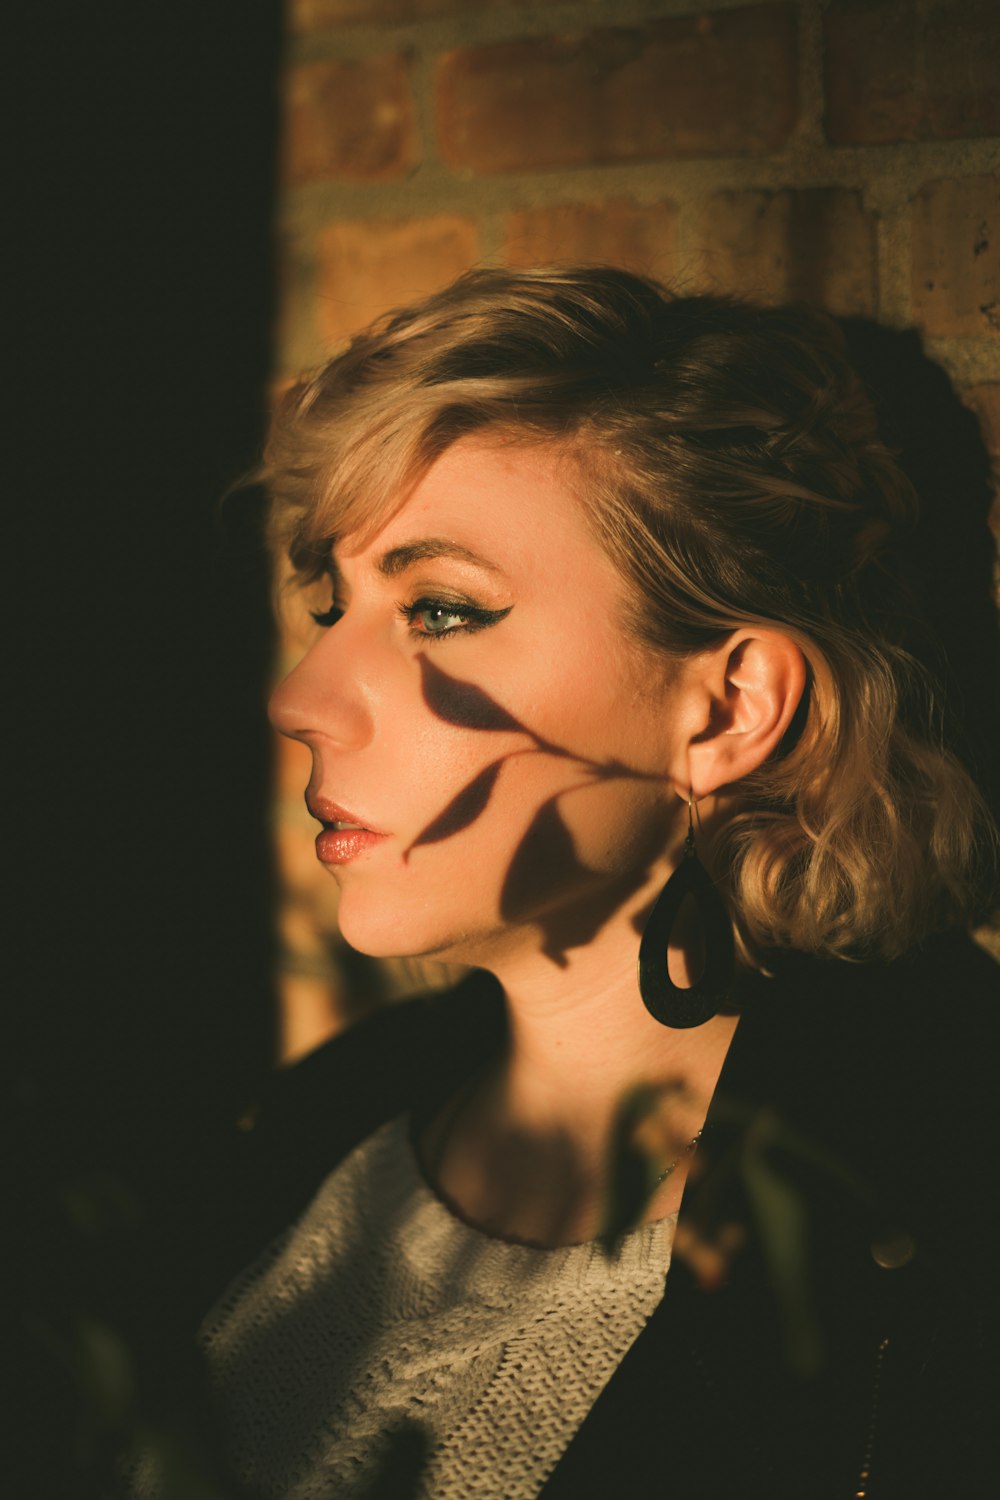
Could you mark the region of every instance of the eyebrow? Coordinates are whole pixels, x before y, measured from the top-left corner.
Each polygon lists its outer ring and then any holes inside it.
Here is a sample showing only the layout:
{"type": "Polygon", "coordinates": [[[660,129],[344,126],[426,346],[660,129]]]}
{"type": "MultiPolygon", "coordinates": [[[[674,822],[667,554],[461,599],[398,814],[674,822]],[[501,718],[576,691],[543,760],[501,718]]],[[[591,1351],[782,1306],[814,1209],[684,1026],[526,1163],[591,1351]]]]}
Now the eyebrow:
{"type": "Polygon", "coordinates": [[[397,546],[384,553],[378,560],[376,566],[379,573],[386,578],[397,577],[415,563],[430,559],[449,558],[468,563],[491,573],[502,574],[502,570],[499,566],[464,546],[444,538],[425,538],[397,546]]]}

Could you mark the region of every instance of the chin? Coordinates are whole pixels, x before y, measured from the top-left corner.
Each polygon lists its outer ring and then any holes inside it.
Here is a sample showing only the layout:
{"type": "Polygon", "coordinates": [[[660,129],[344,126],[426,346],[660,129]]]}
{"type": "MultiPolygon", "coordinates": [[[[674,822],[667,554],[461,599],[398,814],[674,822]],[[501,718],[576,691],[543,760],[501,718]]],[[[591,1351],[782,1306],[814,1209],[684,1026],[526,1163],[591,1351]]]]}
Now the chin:
{"type": "Polygon", "coordinates": [[[338,924],[342,937],[356,951],[375,959],[426,959],[447,963],[466,964],[476,962],[466,956],[470,944],[467,934],[445,926],[439,922],[430,925],[427,911],[413,914],[409,919],[399,911],[382,908],[374,911],[342,895],[338,913],[338,924]]]}

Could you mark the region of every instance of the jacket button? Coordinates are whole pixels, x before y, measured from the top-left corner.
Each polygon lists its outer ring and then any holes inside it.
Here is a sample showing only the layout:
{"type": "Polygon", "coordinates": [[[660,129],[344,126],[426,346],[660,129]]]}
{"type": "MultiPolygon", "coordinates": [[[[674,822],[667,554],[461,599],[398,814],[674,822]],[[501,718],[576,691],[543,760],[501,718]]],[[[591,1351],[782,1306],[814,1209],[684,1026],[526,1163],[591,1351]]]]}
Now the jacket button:
{"type": "Polygon", "coordinates": [[[917,1247],[913,1237],[907,1232],[897,1229],[892,1229],[875,1237],[870,1246],[872,1256],[877,1265],[884,1269],[896,1269],[904,1267],[914,1259],[917,1247]]]}

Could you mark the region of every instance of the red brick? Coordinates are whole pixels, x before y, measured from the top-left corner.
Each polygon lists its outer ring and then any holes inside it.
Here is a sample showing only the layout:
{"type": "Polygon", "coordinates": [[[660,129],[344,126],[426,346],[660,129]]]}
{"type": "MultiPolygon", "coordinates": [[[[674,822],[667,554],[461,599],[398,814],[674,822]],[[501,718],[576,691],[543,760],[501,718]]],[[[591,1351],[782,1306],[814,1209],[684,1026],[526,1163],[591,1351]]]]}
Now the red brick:
{"type": "MultiPolygon", "coordinates": [[[[986,383],[967,388],[962,393],[962,399],[977,418],[983,443],[989,455],[994,478],[994,496],[988,519],[989,526],[1000,550],[1000,383],[986,383]]],[[[1000,559],[995,570],[995,595],[997,604],[1000,609],[1000,559]]],[[[1000,957],[1000,925],[993,929],[998,945],[997,956],[1000,957]]]]}
{"type": "Polygon", "coordinates": [[[765,192],[723,192],[705,202],[698,217],[697,250],[691,274],[707,288],[733,292],[768,302],[804,300],[838,315],[872,315],[877,309],[877,271],[874,217],[865,211],[859,195],[851,190],[830,188],[765,192]]]}
{"type": "Polygon", "coordinates": [[[935,336],[997,336],[1000,332],[1000,175],[985,175],[963,179],[944,179],[924,184],[914,202],[912,228],[912,294],[914,315],[926,333],[935,336]]]}
{"type": "Polygon", "coordinates": [[[984,383],[964,389],[962,393],[962,401],[976,415],[984,445],[996,469],[1000,474],[1000,383],[984,383]]]}
{"type": "Polygon", "coordinates": [[[345,23],[406,23],[458,12],[475,12],[508,4],[510,0],[288,0],[288,24],[293,33],[302,34],[345,23]]]}
{"type": "Polygon", "coordinates": [[[978,137],[1000,134],[1000,7],[995,0],[942,0],[932,5],[926,20],[923,41],[924,92],[923,133],[934,138],[978,137]]]}
{"type": "Polygon", "coordinates": [[[473,264],[478,256],[477,232],[472,220],[452,214],[397,221],[354,221],[333,223],[320,233],[320,296],[319,319],[323,336],[332,340],[343,339],[391,308],[405,305],[447,284],[473,264]]]}
{"type": "MultiPolygon", "coordinates": [[[[311,236],[287,235],[279,241],[277,259],[277,298],[275,340],[279,363],[276,373],[279,378],[314,360],[315,339],[314,327],[315,295],[312,264],[314,249],[311,236]]],[[[271,393],[276,397],[281,393],[276,385],[271,393]]]]}
{"type": "Polygon", "coordinates": [[[334,59],[300,65],[290,70],[286,79],[283,157],[283,177],[288,186],[331,178],[383,181],[405,176],[416,166],[419,156],[418,130],[410,87],[408,60],[402,54],[387,54],[352,60],[334,59]]]}
{"type": "Polygon", "coordinates": [[[279,796],[291,802],[304,797],[305,789],[309,781],[312,767],[311,752],[304,743],[279,735],[275,739],[275,756],[276,788],[279,796]]]}
{"type": "Polygon", "coordinates": [[[352,1017],[340,994],[340,986],[331,979],[296,973],[282,973],[278,980],[280,1028],[276,1062],[284,1065],[297,1061],[345,1028],[352,1017]]]}
{"type": "MultiPolygon", "coordinates": [[[[977,418],[983,443],[989,456],[994,479],[994,497],[988,520],[989,524],[1000,550],[1000,383],[985,383],[964,389],[961,399],[977,418]]],[[[998,560],[995,578],[997,603],[1000,608],[1000,558],[998,560]]]]}
{"type": "Polygon", "coordinates": [[[921,139],[971,137],[1000,133],[1000,9],[995,0],[942,0],[927,7],[913,0],[835,0],[824,10],[828,140],[835,144],[870,144],[921,139]]]}
{"type": "Polygon", "coordinates": [[[673,273],[676,207],[668,201],[642,207],[627,199],[613,199],[598,203],[555,204],[549,207],[516,211],[507,216],[505,258],[510,264],[596,263],[613,264],[665,279],[673,273]]]}
{"type": "Polygon", "coordinates": [[[513,41],[455,51],[443,58],[438,75],[437,120],[441,152],[451,166],[489,173],[525,168],[584,165],[692,155],[765,152],[787,141],[797,115],[796,57],[798,8],[790,4],[766,4],[696,16],[653,21],[645,25],[513,41]]]}

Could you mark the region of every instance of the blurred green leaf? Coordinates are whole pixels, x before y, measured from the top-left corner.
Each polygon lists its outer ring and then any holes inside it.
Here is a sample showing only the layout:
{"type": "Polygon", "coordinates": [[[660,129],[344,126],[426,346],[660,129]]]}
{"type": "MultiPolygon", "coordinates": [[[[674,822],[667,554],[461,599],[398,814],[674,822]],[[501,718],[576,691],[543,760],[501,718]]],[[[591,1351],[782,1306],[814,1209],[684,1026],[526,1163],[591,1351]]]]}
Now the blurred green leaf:
{"type": "MultiPolygon", "coordinates": [[[[807,1137],[770,1111],[721,1097],[712,1104],[715,1123],[736,1129],[699,1183],[692,1204],[694,1232],[711,1244],[722,1226],[735,1246],[740,1244],[741,1225],[754,1230],[776,1299],[787,1364],[798,1375],[806,1379],[821,1371],[826,1353],[824,1332],[815,1307],[812,1284],[809,1209],[806,1195],[782,1166],[803,1167],[835,1184],[856,1201],[869,1206],[874,1200],[869,1184],[828,1147],[807,1137]]],[[[638,1085],[622,1098],[614,1119],[599,1239],[608,1255],[614,1252],[622,1237],[639,1223],[664,1170],[679,1153],[664,1107],[683,1090],[677,1081],[638,1085]]]]}
{"type": "Polygon", "coordinates": [[[65,1217],[73,1228],[88,1238],[94,1239],[134,1227],[140,1219],[140,1208],[133,1193],[120,1178],[112,1173],[103,1171],[88,1174],[63,1183],[57,1190],[57,1201],[65,1217]]]}
{"type": "Polygon", "coordinates": [[[157,1500],[253,1500],[248,1491],[225,1484],[214,1477],[194,1446],[181,1438],[170,1425],[145,1423],[136,1429],[131,1457],[132,1476],[127,1493],[131,1500],[135,1494],[155,1496],[157,1500]]]}
{"type": "Polygon", "coordinates": [[[809,1268],[809,1228],[805,1201],[800,1192],[776,1171],[765,1155],[778,1126],[774,1117],[762,1114],[747,1137],[742,1162],[742,1174],[761,1246],[781,1313],[786,1361],[791,1369],[802,1378],[814,1376],[823,1366],[826,1342],[812,1302],[809,1268]]]}
{"type": "Polygon", "coordinates": [[[607,1255],[614,1253],[622,1237],[638,1224],[665,1171],[675,1160],[684,1143],[676,1144],[663,1117],[665,1103],[683,1094],[683,1085],[670,1079],[660,1084],[643,1083],[628,1091],[620,1101],[613,1121],[607,1168],[604,1181],[604,1200],[598,1237],[607,1255]]]}
{"type": "Polygon", "coordinates": [[[75,1322],[73,1360],[81,1393],[93,1415],[102,1426],[116,1429],[126,1421],[135,1399],[135,1378],[132,1359],[123,1339],[105,1322],[91,1316],[80,1315],[75,1322]]]}

